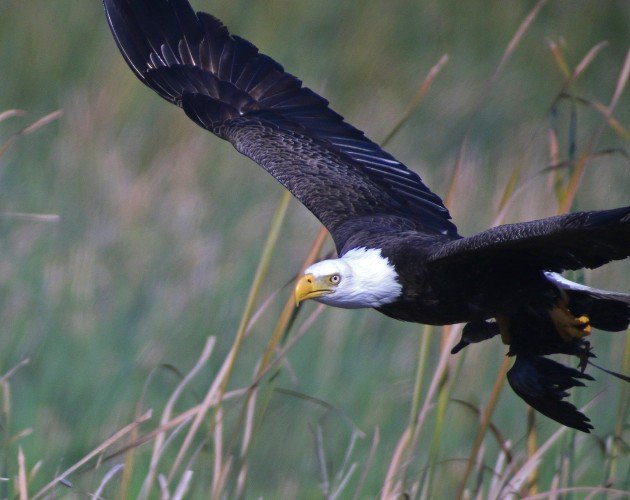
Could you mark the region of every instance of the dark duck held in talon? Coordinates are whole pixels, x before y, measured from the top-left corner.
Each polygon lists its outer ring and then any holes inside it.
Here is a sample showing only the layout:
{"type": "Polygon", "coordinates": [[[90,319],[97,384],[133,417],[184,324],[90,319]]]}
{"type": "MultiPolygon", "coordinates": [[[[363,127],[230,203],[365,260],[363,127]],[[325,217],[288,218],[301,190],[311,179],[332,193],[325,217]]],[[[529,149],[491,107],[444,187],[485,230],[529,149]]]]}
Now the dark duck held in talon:
{"type": "Polygon", "coordinates": [[[461,237],[441,199],[426,186],[418,176],[334,112],[325,100],[246,40],[230,34],[220,21],[208,14],[195,12],[186,0],[104,0],[104,4],[112,33],[127,63],[140,80],[166,100],[182,108],[194,122],[223,139],[264,168],[316,216],[332,235],[339,257],[319,262],[308,268],[295,287],[296,303],[310,299],[341,308],[373,308],[395,319],[435,325],[467,323],[455,353],[467,345],[499,335],[516,361],[507,376],[513,390],[535,409],[562,424],[587,432],[592,428],[587,417],[565,399],[570,389],[593,379],[582,371],[592,355],[587,337],[593,328],[623,332],[630,322],[630,295],[598,290],[569,281],[558,274],[563,271],[597,267],[630,255],[630,207],[568,214],[535,221],[499,226],[469,237],[461,237]],[[582,370],[570,368],[544,357],[558,352],[578,356],[582,370]]]}

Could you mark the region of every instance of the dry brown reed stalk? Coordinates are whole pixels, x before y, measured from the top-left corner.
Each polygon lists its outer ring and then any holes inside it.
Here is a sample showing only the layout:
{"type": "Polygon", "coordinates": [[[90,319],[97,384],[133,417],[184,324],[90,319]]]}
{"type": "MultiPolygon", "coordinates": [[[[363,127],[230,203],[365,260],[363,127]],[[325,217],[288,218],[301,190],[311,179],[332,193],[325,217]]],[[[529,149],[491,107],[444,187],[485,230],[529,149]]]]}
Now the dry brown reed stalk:
{"type": "Polygon", "coordinates": [[[440,59],[430,70],[425,79],[419,88],[402,117],[393,127],[381,143],[381,146],[384,147],[393,139],[412,116],[424,99],[431,87],[435,79],[448,61],[448,55],[444,54],[440,59]]]}
{"type": "Polygon", "coordinates": [[[0,377],[0,384],[4,384],[8,382],[15,374],[18,370],[27,365],[30,363],[30,359],[26,358],[13,367],[0,377]]]}
{"type": "MultiPolygon", "coordinates": [[[[132,448],[141,446],[141,445],[151,441],[159,434],[172,429],[180,428],[191,420],[201,411],[202,403],[199,404],[175,416],[170,420],[145,434],[138,437],[137,441],[128,444],[117,450],[109,455],[105,456],[103,460],[105,462],[110,460],[127,452],[132,448]]],[[[247,387],[226,392],[222,401],[227,401],[243,397],[247,392],[247,387]]],[[[217,401],[212,401],[211,404],[215,405],[217,401]]],[[[161,448],[164,449],[167,443],[165,441],[165,446],[161,448]]]]}
{"type": "Polygon", "coordinates": [[[433,404],[433,399],[439,388],[441,381],[447,372],[449,367],[450,349],[454,346],[461,329],[461,325],[452,325],[447,327],[448,335],[445,348],[441,350],[437,366],[426,394],[423,403],[413,424],[406,428],[398,442],[388,468],[381,494],[381,498],[386,499],[403,493],[404,487],[403,480],[410,462],[411,454],[416,447],[426,418],[433,404]]]}
{"type": "Polygon", "coordinates": [[[18,488],[19,496],[20,500],[28,500],[28,496],[27,475],[26,470],[25,459],[23,451],[21,445],[18,450],[18,488]]]}
{"type": "MultiPolygon", "coordinates": [[[[528,30],[537,17],[541,10],[549,0],[539,0],[523,20],[506,47],[494,72],[486,84],[476,103],[473,107],[473,116],[480,111],[497,83],[504,68],[509,61],[528,30]]],[[[472,120],[464,135],[458,155],[458,160],[452,176],[449,189],[446,191],[450,194],[454,183],[458,175],[461,162],[460,158],[463,157],[470,133],[472,125],[472,120]]]]}
{"type": "MultiPolygon", "coordinates": [[[[430,397],[439,385],[440,380],[444,379],[448,376],[449,367],[447,362],[457,329],[453,327],[445,327],[442,342],[440,361],[437,372],[433,379],[427,395],[425,397],[425,404],[422,409],[418,409],[419,397],[423,380],[429,335],[425,328],[423,335],[426,339],[421,341],[418,369],[417,368],[412,404],[410,423],[399,440],[386,475],[381,497],[385,498],[402,490],[406,481],[405,477],[412,453],[418,442],[422,426],[427,410],[426,402],[430,401],[430,397]]],[[[432,82],[448,59],[444,55],[441,60],[434,66],[425,80],[411,106],[404,116],[395,126],[383,142],[384,145],[397,133],[412,114],[415,108],[419,106],[430,87],[432,82]]],[[[465,156],[465,148],[467,141],[468,134],[466,132],[458,157],[445,199],[446,207],[452,203],[453,188],[465,156]]],[[[443,406],[448,399],[448,391],[444,391],[443,406]]],[[[511,52],[506,52],[502,58],[502,62],[506,61],[511,52]]],[[[540,8],[548,0],[539,0],[540,8]]],[[[436,446],[439,441],[435,441],[436,446]]]]}
{"type": "MultiPolygon", "coordinates": [[[[565,88],[573,83],[580,77],[606,44],[601,42],[591,49],[572,72],[568,72],[568,67],[554,44],[552,50],[561,68],[567,70],[569,76],[565,83],[565,88]]],[[[515,50],[517,43],[523,36],[527,28],[533,21],[544,2],[539,2],[534,9],[526,19],[509,45],[505,55],[502,59],[497,70],[491,80],[489,87],[496,82],[499,72],[507,60],[507,55],[515,50]]],[[[499,214],[494,224],[501,223],[507,211],[507,208],[517,191],[518,179],[520,175],[520,168],[517,168],[513,173],[505,189],[499,207],[499,214]]],[[[578,172],[572,178],[566,191],[566,195],[560,200],[560,214],[568,211],[580,185],[581,176],[578,168],[578,172]]],[[[614,107],[618,100],[627,77],[626,63],[610,106],[607,108],[606,121],[610,120],[614,107]]],[[[508,365],[504,362],[497,378],[489,406],[493,409],[495,400],[501,390],[508,365]]],[[[484,419],[480,427],[471,456],[471,460],[480,445],[479,439],[483,437],[488,422],[484,419]]],[[[459,499],[464,494],[466,481],[472,469],[472,462],[467,468],[462,485],[459,490],[459,499]]],[[[528,436],[530,453],[535,453],[536,445],[533,429],[528,436]]],[[[551,144],[552,156],[554,153],[554,144],[557,155],[557,141],[552,133],[551,138],[551,144]]],[[[590,146],[587,150],[591,154],[585,154],[584,159],[592,155],[596,141],[592,141],[590,146]]],[[[536,475],[534,470],[530,479],[534,479],[536,475]]],[[[598,135],[601,135],[602,129],[598,135]]]]}
{"type": "Polygon", "coordinates": [[[0,218],[7,219],[12,219],[29,221],[36,222],[57,222],[60,220],[60,216],[56,214],[35,214],[31,213],[11,212],[0,212],[0,218]]]}
{"type": "MultiPolygon", "coordinates": [[[[606,109],[604,122],[590,140],[586,152],[582,154],[559,202],[559,213],[565,213],[569,211],[579,188],[587,161],[592,158],[596,145],[611,117],[614,109],[626,84],[630,70],[630,51],[629,51],[610,104],[606,109]]],[[[565,86],[569,85],[579,78],[605,45],[601,43],[591,49],[578,65],[571,75],[565,86]]],[[[467,467],[456,498],[463,498],[466,483],[472,469],[474,461],[474,457],[477,453],[480,445],[478,432],[471,454],[470,461],[467,467]]],[[[506,188],[506,193],[509,189],[510,194],[502,197],[499,215],[502,219],[511,200],[518,191],[517,184],[512,177],[506,188]]],[[[530,426],[530,431],[528,435],[529,451],[531,457],[537,452],[535,441],[534,426],[530,426]]],[[[498,395],[503,385],[499,378],[503,379],[507,369],[505,361],[494,385],[498,395]]],[[[569,69],[554,44],[552,49],[560,68],[569,69]]],[[[552,156],[557,149],[557,142],[553,133],[550,147],[552,156]]],[[[531,474],[530,481],[536,477],[536,470],[534,466],[531,474]]],[[[479,431],[485,434],[483,421],[479,431]]],[[[495,391],[493,390],[491,401],[494,399],[495,391]]],[[[494,222],[499,223],[500,219],[494,222]]]]}
{"type": "Polygon", "coordinates": [[[70,475],[114,445],[118,441],[134,430],[137,427],[150,419],[152,415],[152,411],[150,410],[130,424],[121,429],[94,449],[80,460],[60,474],[38,491],[32,498],[35,500],[41,498],[58,484],[70,475]]]}
{"type": "Polygon", "coordinates": [[[565,487],[563,488],[559,488],[549,492],[545,492],[534,495],[522,497],[525,500],[550,500],[556,498],[564,498],[563,495],[575,493],[582,493],[585,495],[578,498],[597,498],[597,495],[604,495],[604,498],[611,500],[618,500],[630,498],[630,492],[626,490],[621,490],[604,487],[565,487]]]}
{"type": "MultiPolygon", "coordinates": [[[[0,385],[2,392],[2,425],[7,429],[9,428],[9,424],[11,417],[11,412],[12,408],[11,403],[11,395],[10,380],[21,368],[29,364],[30,360],[28,358],[23,360],[13,367],[0,377],[0,385]]],[[[7,434],[6,441],[10,443],[16,442],[32,433],[32,429],[27,428],[20,431],[12,436],[7,434]]]]}
{"type": "MultiPolygon", "coordinates": [[[[0,147],[0,157],[2,157],[15,142],[22,137],[26,136],[33,133],[62,116],[62,111],[59,110],[44,116],[10,136],[0,147]]],[[[0,218],[23,220],[37,222],[55,222],[59,221],[59,216],[55,214],[38,214],[15,212],[1,212],[0,218]]],[[[12,109],[0,113],[0,123],[8,119],[15,117],[24,116],[28,112],[17,109],[12,109]]]]}
{"type": "MultiPolygon", "coordinates": [[[[119,490],[121,500],[125,500],[127,491],[132,478],[135,463],[136,453],[136,448],[131,445],[125,454],[125,458],[121,483],[119,490]]],[[[153,370],[149,375],[144,385],[142,393],[140,398],[136,404],[134,417],[137,419],[143,412],[146,393],[152,379],[157,370],[153,370]]],[[[134,443],[138,440],[139,434],[139,428],[135,427],[130,433],[127,440],[128,443],[134,443]]]]}
{"type": "MultiPolygon", "coordinates": [[[[259,363],[252,387],[250,398],[254,397],[257,386],[264,374],[274,363],[270,363],[273,352],[277,350],[280,342],[285,336],[292,321],[295,317],[295,299],[291,296],[286,302],[269,342],[259,363]]],[[[388,134],[382,143],[383,146],[394,137],[413,114],[431,88],[433,82],[443,67],[448,62],[448,58],[445,54],[430,70],[404,115],[388,134]]],[[[247,419],[248,424],[245,428],[244,440],[242,445],[241,458],[242,468],[238,475],[239,483],[237,494],[244,494],[244,479],[247,473],[246,458],[251,446],[251,439],[254,434],[252,430],[255,420],[250,399],[247,400],[244,408],[248,409],[252,418],[247,419]]],[[[300,273],[317,259],[326,240],[328,234],[325,228],[322,228],[313,242],[301,269],[300,273]]],[[[280,360],[287,350],[283,349],[276,359],[276,362],[280,360]]],[[[293,346],[292,342],[288,347],[293,346]]]]}
{"type": "Polygon", "coordinates": [[[589,140],[583,152],[577,160],[574,167],[573,173],[567,183],[564,195],[560,202],[559,213],[565,213],[570,211],[579,188],[586,168],[593,154],[596,150],[597,145],[608,124],[608,121],[612,116],[620,98],[626,86],[630,73],[630,49],[626,55],[625,61],[620,73],[617,84],[609,105],[605,108],[603,122],[589,140]]]}
{"type": "MultiPolygon", "coordinates": [[[[488,424],[488,429],[492,434],[494,436],[498,446],[500,447],[505,459],[508,463],[512,462],[513,456],[509,445],[509,441],[502,434],[497,425],[490,421],[488,424]]],[[[481,409],[469,402],[458,399],[451,399],[452,402],[459,404],[473,412],[480,421],[483,417],[483,413],[481,409]]]]}
{"type": "MultiPolygon", "coordinates": [[[[193,368],[184,376],[171,395],[163,411],[160,421],[160,427],[164,426],[171,420],[174,407],[182,393],[192,380],[206,364],[210,358],[216,343],[216,337],[210,336],[206,342],[201,354],[193,368]]],[[[140,498],[148,498],[157,474],[157,468],[164,451],[164,444],[166,437],[165,430],[156,434],[148,471],[140,493],[140,498]]],[[[123,488],[123,491],[127,490],[123,488]]]]}
{"type": "MultiPolygon", "coordinates": [[[[531,407],[527,407],[527,453],[528,457],[534,456],[538,448],[538,436],[536,424],[536,411],[531,407]]],[[[528,479],[526,489],[528,495],[532,495],[538,493],[538,484],[539,472],[536,467],[528,479]]]]}
{"type": "MultiPolygon", "coordinates": [[[[259,379],[262,372],[266,370],[273,354],[277,349],[281,340],[285,335],[295,311],[295,299],[291,293],[287,300],[264,352],[258,367],[255,379],[259,379]]],[[[318,258],[327,239],[329,233],[323,226],[314,240],[300,269],[299,275],[303,274],[303,271],[318,258]]]]}
{"type": "Polygon", "coordinates": [[[505,357],[501,365],[488,401],[484,409],[480,423],[471,451],[462,480],[461,480],[456,498],[463,499],[467,480],[473,468],[477,463],[480,450],[493,413],[495,409],[501,392],[504,386],[505,377],[510,366],[510,359],[505,357]]]}
{"type": "MultiPolygon", "coordinates": [[[[264,400],[263,408],[257,416],[256,408],[258,385],[269,369],[282,359],[295,342],[291,343],[279,353],[276,359],[272,363],[272,356],[278,349],[282,340],[286,335],[299,310],[296,310],[294,297],[291,293],[285,304],[270,338],[256,367],[254,377],[246,398],[240,420],[244,423],[240,455],[240,469],[237,475],[237,496],[243,495],[245,490],[248,467],[247,460],[255,433],[256,422],[261,420],[268,403],[268,397],[264,400]]],[[[313,242],[302,265],[298,277],[313,262],[317,259],[321,252],[328,235],[326,229],[322,227],[313,242]]],[[[272,386],[266,393],[271,394],[272,386]]]]}
{"type": "MultiPolygon", "coordinates": [[[[11,136],[0,146],[0,157],[4,155],[6,152],[13,144],[17,140],[21,137],[31,134],[39,130],[46,125],[58,119],[63,114],[61,110],[58,110],[42,117],[26,127],[20,130],[11,136]]],[[[5,119],[8,117],[19,116],[24,113],[19,110],[11,110],[4,113],[5,119]]]]}
{"type": "Polygon", "coordinates": [[[453,205],[455,190],[459,176],[465,163],[470,130],[467,130],[460,146],[458,152],[454,168],[450,178],[446,195],[444,199],[446,208],[451,208],[453,205]]]}
{"type": "MultiPolygon", "coordinates": [[[[92,497],[96,499],[101,499],[105,488],[117,474],[121,473],[125,468],[126,466],[122,464],[117,464],[108,471],[103,477],[97,489],[93,494],[92,497]]],[[[125,486],[123,482],[123,488],[120,490],[122,491],[125,486]]]]}
{"type": "Polygon", "coordinates": [[[284,190],[272,220],[271,226],[254,279],[234,342],[230,351],[213,383],[207,393],[178,453],[167,478],[171,481],[175,473],[179,468],[192,443],[193,439],[206,415],[213,405],[212,403],[216,400],[215,413],[220,406],[237,356],[245,336],[245,332],[261,285],[268,269],[271,258],[280,233],[281,226],[286,214],[291,196],[289,192],[284,190]]]}
{"type": "MultiPolygon", "coordinates": [[[[607,476],[609,484],[613,484],[617,471],[619,460],[623,452],[624,446],[626,449],[626,453],[628,453],[628,445],[623,438],[623,434],[628,425],[627,420],[630,413],[630,389],[626,383],[620,383],[619,405],[610,448],[610,464],[607,476]]],[[[622,368],[623,373],[630,373],[630,329],[626,334],[626,340],[623,357],[622,368]]],[[[626,485],[630,487],[630,479],[626,479],[626,485]]]]}
{"type": "Polygon", "coordinates": [[[380,431],[378,427],[375,427],[374,433],[369,452],[366,460],[356,488],[353,500],[357,500],[361,498],[361,494],[369,472],[374,461],[376,455],[376,451],[380,442],[380,431]]]}
{"type": "MultiPolygon", "coordinates": [[[[546,454],[560,437],[571,430],[567,427],[561,426],[543,443],[537,448],[536,452],[529,457],[511,476],[507,483],[511,490],[510,493],[518,493],[525,486],[532,473],[537,467],[543,455],[546,454]]],[[[586,405],[579,410],[583,412],[596,403],[597,396],[586,405]]]]}
{"type": "MultiPolygon", "coordinates": [[[[399,442],[385,480],[385,485],[382,491],[382,498],[386,498],[390,495],[401,493],[404,489],[404,481],[394,486],[394,476],[404,478],[406,469],[408,465],[411,451],[414,449],[419,438],[419,418],[413,433],[408,426],[399,442]],[[401,467],[400,471],[395,469],[401,467]]],[[[488,82],[475,107],[475,114],[479,111],[499,79],[503,69],[513,54],[540,11],[548,0],[539,0],[521,23],[502,55],[495,71],[488,82]]],[[[496,395],[492,397],[488,406],[491,411],[483,414],[487,416],[482,420],[475,442],[481,446],[490,418],[500,391],[508,364],[505,360],[495,382],[496,395]]],[[[450,355],[450,350],[456,329],[451,327],[451,333],[443,337],[440,361],[444,360],[443,369],[437,371],[432,382],[432,388],[444,377],[448,377],[448,365],[446,361],[450,355]]],[[[458,179],[461,166],[464,162],[466,147],[470,131],[469,125],[461,145],[446,197],[447,207],[451,204],[455,184],[458,179]]],[[[460,498],[463,493],[468,476],[472,470],[474,459],[478,451],[473,448],[466,472],[460,486],[460,498]]],[[[514,174],[514,178],[505,189],[505,193],[513,192],[516,184],[517,174],[514,174]]],[[[432,399],[431,390],[425,397],[425,404],[432,399]]],[[[504,194],[504,198],[509,199],[509,195],[504,194]]]]}
{"type": "Polygon", "coordinates": [[[23,116],[28,113],[24,110],[16,109],[11,109],[0,113],[0,123],[8,119],[19,116],[23,116]]]}

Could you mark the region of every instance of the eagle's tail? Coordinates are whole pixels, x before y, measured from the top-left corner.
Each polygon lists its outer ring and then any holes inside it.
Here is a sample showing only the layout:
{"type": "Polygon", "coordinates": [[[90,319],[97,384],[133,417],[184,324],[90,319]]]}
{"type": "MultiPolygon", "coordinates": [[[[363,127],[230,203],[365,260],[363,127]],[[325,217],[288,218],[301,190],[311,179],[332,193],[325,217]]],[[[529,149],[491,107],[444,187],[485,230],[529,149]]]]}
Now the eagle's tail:
{"type": "Polygon", "coordinates": [[[514,391],[533,408],[550,418],[562,424],[588,433],[593,428],[588,418],[571,403],[564,399],[569,395],[568,390],[574,387],[584,386],[583,380],[593,380],[592,377],[582,372],[541,356],[517,356],[514,364],[507,374],[508,382],[514,391]]]}
{"type": "Polygon", "coordinates": [[[556,285],[566,297],[567,307],[575,317],[588,316],[592,327],[602,330],[614,332],[626,330],[630,324],[630,295],[593,288],[573,282],[556,273],[546,273],[547,278],[556,285]]]}

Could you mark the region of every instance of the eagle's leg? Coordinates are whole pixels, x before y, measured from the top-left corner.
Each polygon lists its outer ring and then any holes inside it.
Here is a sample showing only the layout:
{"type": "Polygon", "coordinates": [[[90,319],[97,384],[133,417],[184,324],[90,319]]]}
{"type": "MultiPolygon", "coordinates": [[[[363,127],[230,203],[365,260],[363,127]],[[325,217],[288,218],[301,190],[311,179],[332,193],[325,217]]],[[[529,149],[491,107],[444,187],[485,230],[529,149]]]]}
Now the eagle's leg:
{"type": "Polygon", "coordinates": [[[496,316],[496,321],[499,326],[500,333],[502,341],[504,345],[511,345],[512,341],[512,337],[510,331],[510,321],[509,316],[503,315],[496,316]]]}
{"type": "Polygon", "coordinates": [[[550,317],[559,335],[564,341],[569,342],[575,339],[580,339],[591,334],[592,328],[590,324],[590,320],[588,316],[584,315],[576,317],[572,314],[563,300],[559,300],[550,311],[550,317]]]}

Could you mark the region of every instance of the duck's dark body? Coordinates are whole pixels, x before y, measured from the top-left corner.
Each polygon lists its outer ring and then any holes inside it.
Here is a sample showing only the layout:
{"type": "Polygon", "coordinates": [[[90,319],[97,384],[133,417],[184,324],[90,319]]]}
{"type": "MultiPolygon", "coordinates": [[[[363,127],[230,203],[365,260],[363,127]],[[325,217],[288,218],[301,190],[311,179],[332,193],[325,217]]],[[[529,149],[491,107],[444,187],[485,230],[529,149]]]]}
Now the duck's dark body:
{"type": "Polygon", "coordinates": [[[254,160],[294,194],[330,231],[340,256],[356,248],[377,248],[394,266],[403,291],[399,299],[378,309],[384,314],[401,320],[433,324],[470,323],[464,331],[466,343],[495,336],[498,326],[486,320],[499,317],[510,330],[510,353],[519,357],[508,378],[518,394],[539,410],[562,423],[588,431],[588,419],[563,400],[565,390],[579,384],[579,373],[538,356],[558,351],[584,356],[585,341],[562,339],[549,315],[560,298],[566,302],[571,313],[595,316],[594,326],[613,330],[625,328],[630,320],[630,300],[627,296],[576,290],[553,281],[546,272],[598,266],[630,255],[630,208],[575,214],[494,228],[469,238],[461,238],[441,199],[422,183],[421,179],[329,108],[327,101],[302,85],[300,81],[245,40],[231,35],[221,22],[207,14],[194,12],[186,0],[104,0],[108,21],[121,52],[138,78],[165,99],[181,107],[195,123],[232,143],[237,150],[254,160]]]}

